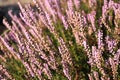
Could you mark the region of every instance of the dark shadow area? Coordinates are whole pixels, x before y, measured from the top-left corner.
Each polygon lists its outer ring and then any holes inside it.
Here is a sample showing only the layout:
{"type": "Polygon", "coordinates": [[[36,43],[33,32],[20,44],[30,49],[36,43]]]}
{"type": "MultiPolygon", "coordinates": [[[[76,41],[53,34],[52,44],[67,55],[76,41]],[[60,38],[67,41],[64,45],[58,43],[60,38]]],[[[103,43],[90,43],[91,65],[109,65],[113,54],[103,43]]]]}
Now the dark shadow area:
{"type": "Polygon", "coordinates": [[[20,11],[19,7],[16,3],[15,5],[10,5],[4,6],[0,6],[0,36],[6,29],[6,28],[2,22],[3,22],[3,18],[7,18],[8,23],[12,24],[11,23],[11,18],[8,14],[8,11],[11,10],[12,10],[12,14],[14,14],[19,15],[19,11],[20,11]]]}

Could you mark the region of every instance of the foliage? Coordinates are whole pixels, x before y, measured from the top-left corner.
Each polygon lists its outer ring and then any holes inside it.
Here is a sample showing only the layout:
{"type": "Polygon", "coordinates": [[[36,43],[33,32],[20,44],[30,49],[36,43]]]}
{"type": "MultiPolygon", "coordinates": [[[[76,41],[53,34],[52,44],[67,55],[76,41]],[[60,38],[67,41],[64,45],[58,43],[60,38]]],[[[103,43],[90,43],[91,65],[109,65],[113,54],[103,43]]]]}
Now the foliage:
{"type": "Polygon", "coordinates": [[[120,80],[120,44],[119,33],[120,27],[119,29],[120,14],[119,16],[120,10],[120,4],[111,0],[81,0],[83,1],[77,0],[65,0],[66,2],[64,3],[59,0],[34,0],[32,5],[30,4],[22,5],[18,2],[21,11],[19,16],[12,14],[12,10],[8,12],[12,19],[11,25],[4,19],[3,23],[7,26],[8,32],[6,32],[0,36],[0,51],[4,53],[3,55],[0,55],[0,68],[1,66],[0,78],[6,79],[17,80],[74,80],[120,80]]]}

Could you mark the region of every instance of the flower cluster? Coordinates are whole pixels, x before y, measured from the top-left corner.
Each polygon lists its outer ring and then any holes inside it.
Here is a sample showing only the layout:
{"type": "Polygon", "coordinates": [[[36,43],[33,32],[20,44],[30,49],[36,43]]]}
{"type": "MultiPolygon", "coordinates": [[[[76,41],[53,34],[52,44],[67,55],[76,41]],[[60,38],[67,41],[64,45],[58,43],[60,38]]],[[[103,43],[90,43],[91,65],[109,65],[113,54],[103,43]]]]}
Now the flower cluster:
{"type": "Polygon", "coordinates": [[[120,24],[120,4],[115,2],[112,0],[88,0],[90,1],[84,0],[33,0],[33,4],[29,4],[23,5],[19,2],[18,3],[20,10],[19,16],[12,14],[12,9],[8,12],[11,18],[12,18],[11,25],[7,22],[7,18],[2,21],[7,28],[3,35],[0,35],[0,79],[21,80],[49,80],[120,80],[120,65],[119,67],[120,61],[120,40],[119,36],[120,24]]]}

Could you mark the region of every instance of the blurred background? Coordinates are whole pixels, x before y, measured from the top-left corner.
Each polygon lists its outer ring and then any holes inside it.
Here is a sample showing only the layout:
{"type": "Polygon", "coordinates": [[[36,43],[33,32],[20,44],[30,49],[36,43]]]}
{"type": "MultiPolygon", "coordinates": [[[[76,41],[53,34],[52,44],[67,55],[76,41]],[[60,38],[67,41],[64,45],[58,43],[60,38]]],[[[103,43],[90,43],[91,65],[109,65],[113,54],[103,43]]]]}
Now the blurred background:
{"type": "Polygon", "coordinates": [[[33,2],[31,1],[33,0],[0,0],[0,36],[6,29],[7,28],[3,25],[2,21],[3,23],[3,18],[7,18],[7,19],[10,24],[11,19],[9,15],[8,16],[8,11],[11,10],[12,10],[13,15],[14,14],[17,14],[18,16],[19,11],[20,11],[18,6],[17,3],[19,1],[24,5],[25,4],[33,2]]]}
{"type": "Polygon", "coordinates": [[[19,1],[23,3],[28,3],[32,1],[33,0],[0,0],[0,6],[3,6],[15,4],[19,1]]]}

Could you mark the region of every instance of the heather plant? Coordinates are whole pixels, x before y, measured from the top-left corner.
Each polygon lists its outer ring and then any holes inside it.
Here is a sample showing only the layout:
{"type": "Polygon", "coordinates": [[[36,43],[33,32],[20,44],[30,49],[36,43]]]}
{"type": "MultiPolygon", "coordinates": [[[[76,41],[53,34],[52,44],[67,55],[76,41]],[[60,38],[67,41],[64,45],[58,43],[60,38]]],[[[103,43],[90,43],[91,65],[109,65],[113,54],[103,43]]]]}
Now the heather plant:
{"type": "Polygon", "coordinates": [[[3,22],[7,29],[0,37],[0,78],[7,80],[119,80],[120,78],[120,37],[119,39],[120,33],[120,5],[118,0],[61,0],[33,0],[33,4],[29,4],[23,5],[19,2],[18,3],[20,10],[19,16],[12,14],[11,9],[9,12],[10,17],[12,18],[11,25],[7,22],[7,19],[4,19],[3,22]]]}

